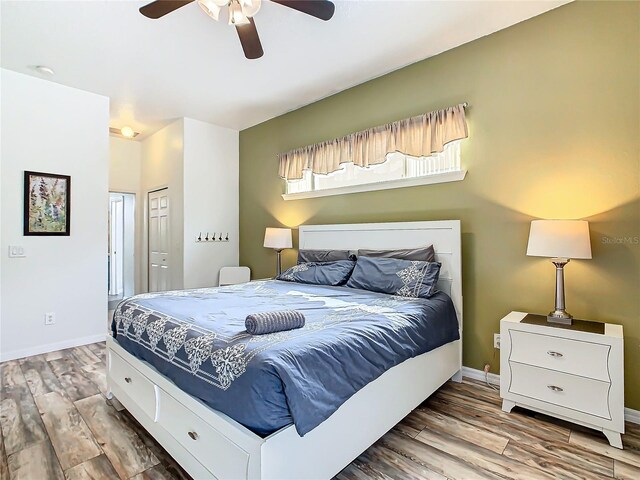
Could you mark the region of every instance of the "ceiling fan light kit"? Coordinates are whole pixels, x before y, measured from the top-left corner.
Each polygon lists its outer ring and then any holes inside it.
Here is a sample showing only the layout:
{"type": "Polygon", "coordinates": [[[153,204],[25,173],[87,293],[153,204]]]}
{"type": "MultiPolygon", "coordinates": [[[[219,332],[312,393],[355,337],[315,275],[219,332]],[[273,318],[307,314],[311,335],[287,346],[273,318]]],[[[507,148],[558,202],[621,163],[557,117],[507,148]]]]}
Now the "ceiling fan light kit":
{"type": "MultiPolygon", "coordinates": [[[[259,11],[263,0],[197,0],[198,4],[209,17],[217,21],[223,8],[227,6],[229,18],[228,23],[235,26],[246,58],[251,59],[259,58],[264,54],[253,18],[259,11]]],[[[335,6],[331,1],[325,0],[270,0],[273,2],[293,9],[325,21],[331,19],[335,11],[335,6]]],[[[196,0],[157,0],[139,8],[140,13],[148,18],[157,19],[196,0]]]]}
{"type": "Polygon", "coordinates": [[[244,12],[242,6],[238,0],[232,0],[229,5],[229,25],[246,25],[250,23],[249,18],[244,12]]]}
{"type": "Polygon", "coordinates": [[[221,8],[214,0],[198,0],[198,4],[205,13],[214,20],[218,21],[221,8]]]}
{"type": "Polygon", "coordinates": [[[241,7],[244,14],[248,17],[252,17],[257,14],[260,9],[262,4],[262,0],[240,0],[241,7]]]}

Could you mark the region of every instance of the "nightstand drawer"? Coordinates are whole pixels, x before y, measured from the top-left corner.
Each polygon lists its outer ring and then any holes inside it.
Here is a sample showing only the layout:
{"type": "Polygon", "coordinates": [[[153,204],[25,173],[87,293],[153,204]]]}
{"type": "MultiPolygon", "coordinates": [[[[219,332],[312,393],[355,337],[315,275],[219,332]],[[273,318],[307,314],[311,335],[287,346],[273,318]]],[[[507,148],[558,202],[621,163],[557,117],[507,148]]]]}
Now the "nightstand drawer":
{"type": "Polygon", "coordinates": [[[510,361],[508,366],[511,370],[511,381],[507,391],[511,393],[565,408],[611,420],[608,396],[611,383],[591,379],[510,361]]]}
{"type": "Polygon", "coordinates": [[[540,367],[599,380],[610,383],[610,375],[608,369],[608,358],[611,347],[603,344],[583,342],[549,335],[545,335],[515,330],[509,330],[511,342],[511,352],[509,361],[540,367]]]}

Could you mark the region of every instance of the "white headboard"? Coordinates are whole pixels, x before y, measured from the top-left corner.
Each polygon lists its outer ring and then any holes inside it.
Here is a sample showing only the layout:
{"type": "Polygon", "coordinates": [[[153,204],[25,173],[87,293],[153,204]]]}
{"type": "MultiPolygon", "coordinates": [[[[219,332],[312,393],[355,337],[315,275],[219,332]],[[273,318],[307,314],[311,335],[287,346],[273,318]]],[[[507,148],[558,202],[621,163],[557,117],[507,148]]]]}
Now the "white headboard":
{"type": "Polygon", "coordinates": [[[461,331],[462,329],[462,310],[461,234],[459,220],[441,221],[401,222],[391,223],[352,224],[320,225],[303,225],[299,227],[299,249],[337,249],[348,250],[369,249],[398,249],[424,247],[433,244],[437,261],[442,262],[439,285],[440,289],[448,293],[452,299],[457,313],[461,331]]]}

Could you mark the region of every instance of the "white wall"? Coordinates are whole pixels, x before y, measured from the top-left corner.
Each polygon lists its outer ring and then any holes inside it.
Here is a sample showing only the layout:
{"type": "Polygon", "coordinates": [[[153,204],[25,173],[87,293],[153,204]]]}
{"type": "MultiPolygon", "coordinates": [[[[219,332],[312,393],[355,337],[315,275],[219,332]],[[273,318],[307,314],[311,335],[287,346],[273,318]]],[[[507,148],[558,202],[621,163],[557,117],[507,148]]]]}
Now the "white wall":
{"type": "MultiPolygon", "coordinates": [[[[128,235],[133,233],[134,239],[134,256],[135,265],[126,264],[127,275],[131,275],[129,269],[134,269],[134,290],[136,294],[146,290],[146,286],[143,291],[141,272],[145,265],[142,261],[142,250],[144,215],[144,195],[141,191],[142,159],[142,142],[109,136],[110,149],[109,172],[109,191],[114,192],[135,194],[135,198],[133,207],[134,211],[135,225],[133,232],[128,229],[124,232],[128,235]]],[[[130,198],[125,197],[125,221],[131,221],[131,211],[130,198]]]]}
{"type": "Polygon", "coordinates": [[[1,115],[2,137],[0,171],[1,191],[0,263],[2,274],[0,289],[2,300],[0,315],[0,358],[4,360],[105,339],[107,329],[107,239],[109,143],[108,139],[109,111],[108,98],[3,69],[1,73],[1,115]],[[71,175],[71,235],[67,237],[24,237],[22,224],[23,174],[25,170],[71,175]],[[8,245],[24,245],[26,258],[7,258],[8,245]],[[56,325],[44,326],[45,312],[56,312],[56,325]]]}
{"type": "Polygon", "coordinates": [[[238,266],[239,248],[239,132],[185,117],[184,122],[184,288],[194,288],[218,285],[218,273],[222,266],[238,266]],[[196,243],[195,239],[201,231],[203,235],[207,232],[229,234],[230,242],[208,243],[196,243]]]}
{"type": "MultiPolygon", "coordinates": [[[[144,203],[143,211],[146,219],[147,192],[165,187],[169,187],[171,246],[171,289],[192,288],[217,285],[219,271],[222,266],[234,266],[238,264],[239,203],[238,196],[239,172],[239,132],[192,119],[184,118],[174,122],[142,141],[141,197],[144,203]],[[196,244],[195,239],[200,231],[229,234],[230,242],[196,244]]],[[[145,220],[142,237],[142,248],[141,289],[146,289],[148,284],[147,247],[147,233],[145,220]]]]}
{"type": "MultiPolygon", "coordinates": [[[[171,289],[183,289],[183,184],[183,155],[184,121],[180,118],[142,141],[142,159],[141,182],[142,210],[146,220],[148,192],[165,187],[169,188],[170,241],[171,245],[169,261],[171,273],[170,277],[171,289]]],[[[148,271],[147,230],[145,222],[143,229],[142,248],[141,288],[146,291],[148,284],[148,271]]]]}
{"type": "Polygon", "coordinates": [[[110,152],[109,171],[109,189],[114,192],[139,193],[141,184],[142,164],[142,146],[141,142],[110,136],[109,139],[110,152]]]}

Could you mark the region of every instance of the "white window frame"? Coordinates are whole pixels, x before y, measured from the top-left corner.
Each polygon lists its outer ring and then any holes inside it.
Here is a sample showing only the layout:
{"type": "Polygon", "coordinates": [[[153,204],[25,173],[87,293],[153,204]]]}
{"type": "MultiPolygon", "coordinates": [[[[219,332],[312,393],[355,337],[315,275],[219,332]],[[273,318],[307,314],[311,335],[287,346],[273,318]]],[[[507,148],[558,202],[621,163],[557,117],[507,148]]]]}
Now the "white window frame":
{"type": "MultiPolygon", "coordinates": [[[[422,175],[367,183],[348,185],[324,189],[282,194],[283,200],[293,200],[331,196],[408,187],[434,184],[461,181],[465,178],[467,171],[461,168],[459,155],[460,145],[455,145],[458,151],[458,155],[453,163],[441,168],[422,175]]],[[[404,171],[406,176],[408,167],[407,160],[415,158],[404,155],[405,162],[404,171]]],[[[421,159],[426,162],[430,159],[438,163],[438,155],[421,159]]],[[[285,180],[284,185],[286,192],[288,185],[285,180]]],[[[309,180],[313,182],[313,174],[309,180]]],[[[369,168],[375,169],[376,165],[369,168]]],[[[339,174],[339,171],[333,174],[339,174]]]]}

